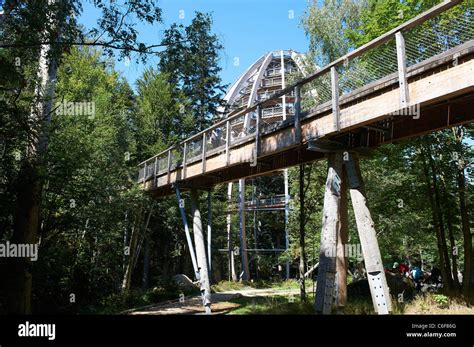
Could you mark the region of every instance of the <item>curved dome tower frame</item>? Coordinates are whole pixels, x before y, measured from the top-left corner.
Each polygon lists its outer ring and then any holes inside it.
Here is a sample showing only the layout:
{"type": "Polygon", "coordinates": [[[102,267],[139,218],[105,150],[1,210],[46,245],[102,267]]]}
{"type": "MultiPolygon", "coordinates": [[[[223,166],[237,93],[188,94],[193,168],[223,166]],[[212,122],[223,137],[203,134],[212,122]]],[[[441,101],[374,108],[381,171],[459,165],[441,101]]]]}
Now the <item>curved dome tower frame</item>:
{"type": "MultiPolygon", "coordinates": [[[[273,252],[280,253],[288,250],[289,246],[288,224],[289,214],[289,204],[290,198],[288,184],[288,170],[284,169],[278,175],[283,174],[283,194],[263,197],[256,197],[254,188],[252,191],[252,200],[245,200],[245,179],[240,179],[238,183],[239,191],[238,201],[239,223],[239,239],[240,243],[239,252],[234,252],[232,242],[230,208],[228,212],[227,223],[228,243],[227,247],[229,266],[229,280],[236,280],[237,276],[234,264],[234,253],[240,253],[241,259],[241,277],[244,281],[250,279],[248,251],[256,254],[266,252],[273,252]],[[257,241],[254,248],[247,248],[246,225],[246,212],[253,211],[254,233],[254,241],[256,241],[258,228],[256,215],[260,212],[284,210],[285,222],[284,228],[285,234],[285,249],[259,249],[257,241]]],[[[232,85],[224,98],[226,105],[222,111],[227,112],[244,107],[249,107],[257,101],[262,101],[269,98],[272,94],[285,88],[288,83],[289,76],[293,74],[307,75],[308,71],[305,55],[289,50],[277,50],[263,55],[246,70],[232,85]]],[[[270,126],[276,123],[284,122],[294,117],[294,93],[289,93],[262,109],[262,127],[270,126]]],[[[248,113],[238,122],[234,123],[232,137],[244,137],[256,127],[256,118],[253,113],[248,113]]],[[[290,264],[287,260],[285,264],[285,278],[290,279],[290,264]]],[[[229,183],[228,190],[229,203],[232,203],[232,183],[229,183]]]]}

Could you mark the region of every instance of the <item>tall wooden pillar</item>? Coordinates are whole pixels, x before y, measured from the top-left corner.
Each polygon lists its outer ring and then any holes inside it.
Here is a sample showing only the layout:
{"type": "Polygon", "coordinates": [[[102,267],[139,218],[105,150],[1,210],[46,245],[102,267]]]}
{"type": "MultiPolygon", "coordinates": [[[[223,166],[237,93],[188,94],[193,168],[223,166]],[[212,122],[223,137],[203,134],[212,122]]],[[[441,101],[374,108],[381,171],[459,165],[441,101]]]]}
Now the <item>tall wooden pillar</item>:
{"type": "Polygon", "coordinates": [[[330,153],[328,159],[329,166],[325,194],[323,212],[323,224],[321,236],[320,258],[317,282],[316,311],[325,314],[330,314],[335,293],[339,308],[345,306],[347,299],[347,271],[348,261],[345,247],[348,237],[348,216],[347,185],[349,188],[362,250],[367,271],[370,290],[375,310],[379,314],[388,314],[391,310],[391,300],[373,222],[367,204],[357,154],[350,154],[343,163],[341,153],[330,153]],[[338,293],[335,292],[335,286],[337,282],[338,293]]]}
{"type": "Polygon", "coordinates": [[[193,231],[196,250],[196,257],[198,266],[199,280],[201,293],[203,300],[203,305],[205,306],[207,315],[211,313],[211,297],[210,284],[207,259],[206,254],[206,248],[202,226],[201,214],[199,208],[199,195],[196,189],[190,189],[191,201],[191,206],[193,218],[193,231]]]}
{"type": "Polygon", "coordinates": [[[346,247],[348,240],[348,207],[347,186],[345,165],[342,169],[342,174],[340,198],[340,224],[339,232],[337,236],[336,264],[337,278],[337,286],[338,290],[337,297],[337,307],[344,307],[347,302],[347,282],[348,256],[346,247]]]}
{"type": "Polygon", "coordinates": [[[340,232],[341,223],[340,216],[340,198],[342,170],[342,155],[339,153],[330,153],[328,156],[328,173],[325,190],[322,225],[320,251],[319,266],[317,280],[317,289],[315,303],[316,312],[326,314],[330,314],[334,295],[336,270],[336,250],[337,236],[340,232]]]}
{"type": "Polygon", "coordinates": [[[349,161],[346,162],[346,166],[351,199],[353,207],[360,241],[364,259],[370,289],[375,311],[379,314],[388,314],[391,310],[391,301],[383,265],[381,254],[379,248],[373,221],[368,207],[364,189],[364,186],[359,166],[358,153],[351,153],[349,161]]]}

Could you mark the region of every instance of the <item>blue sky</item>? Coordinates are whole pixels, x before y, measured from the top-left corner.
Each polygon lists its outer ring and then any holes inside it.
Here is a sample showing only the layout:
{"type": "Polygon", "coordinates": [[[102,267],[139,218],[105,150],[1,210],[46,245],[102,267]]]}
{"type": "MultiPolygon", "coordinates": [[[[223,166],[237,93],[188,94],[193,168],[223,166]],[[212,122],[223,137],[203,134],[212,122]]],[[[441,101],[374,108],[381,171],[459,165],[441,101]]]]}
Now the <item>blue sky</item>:
{"type": "MultiPolygon", "coordinates": [[[[160,43],[163,31],[174,22],[187,25],[191,22],[195,11],[212,12],[214,21],[213,32],[218,35],[224,47],[221,57],[220,64],[222,68],[221,77],[224,84],[230,84],[252,64],[255,60],[268,51],[280,49],[291,49],[305,53],[308,49],[308,40],[301,25],[301,18],[307,6],[307,0],[162,0],[158,3],[163,12],[163,23],[155,26],[143,25],[136,26],[140,32],[140,39],[149,44],[155,44],[160,43]]],[[[128,64],[122,61],[116,63],[116,67],[133,87],[135,81],[141,74],[146,66],[142,64],[137,64],[133,61],[128,64]]],[[[87,1],[84,5],[84,11],[79,21],[88,28],[93,27],[99,14],[87,1]]],[[[159,60],[154,57],[146,64],[154,67],[159,60]]]]}

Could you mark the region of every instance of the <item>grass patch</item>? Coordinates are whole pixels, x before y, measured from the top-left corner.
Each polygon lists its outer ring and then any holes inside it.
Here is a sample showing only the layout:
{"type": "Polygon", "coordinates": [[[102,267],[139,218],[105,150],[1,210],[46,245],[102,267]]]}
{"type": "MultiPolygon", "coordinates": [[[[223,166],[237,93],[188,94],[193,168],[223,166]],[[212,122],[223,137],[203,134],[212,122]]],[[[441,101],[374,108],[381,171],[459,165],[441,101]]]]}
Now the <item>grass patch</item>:
{"type": "MultiPolygon", "coordinates": [[[[261,280],[252,282],[250,281],[235,282],[229,281],[222,281],[218,283],[211,286],[211,290],[214,292],[220,292],[237,290],[258,289],[299,289],[299,282],[294,279],[290,279],[283,281],[277,282],[265,281],[261,280]]],[[[313,287],[313,283],[312,280],[305,280],[306,291],[311,291],[313,287]]]]}
{"type": "MultiPolygon", "coordinates": [[[[282,315],[315,314],[314,307],[314,297],[312,293],[308,293],[306,302],[301,302],[299,296],[278,295],[269,297],[243,297],[228,301],[240,305],[229,312],[229,314],[242,315],[264,315],[268,314],[277,315],[282,315]]],[[[392,314],[400,315],[407,314],[474,314],[474,307],[470,306],[464,299],[457,297],[449,297],[444,295],[429,293],[430,294],[418,295],[413,299],[404,303],[399,303],[394,300],[392,302],[392,314]]],[[[376,314],[374,310],[372,301],[370,297],[349,297],[347,305],[339,312],[346,315],[372,315],[376,314]]],[[[335,307],[332,314],[336,314],[335,307]]]]}
{"type": "MultiPolygon", "coordinates": [[[[392,300],[392,314],[402,315],[407,314],[469,314],[474,315],[474,307],[468,304],[463,298],[455,296],[448,296],[436,293],[417,294],[413,299],[409,300],[404,303],[400,303],[396,300],[392,300]]],[[[344,314],[361,315],[368,315],[375,314],[371,298],[350,298],[349,296],[347,305],[343,310],[344,314]]]]}
{"type": "Polygon", "coordinates": [[[416,296],[413,300],[404,305],[403,313],[406,314],[467,314],[474,315],[474,307],[466,303],[466,300],[461,297],[455,296],[448,296],[440,294],[427,293],[429,294],[420,295],[416,296]]]}
{"type": "Polygon", "coordinates": [[[309,314],[313,314],[314,312],[313,298],[308,298],[307,302],[301,302],[299,297],[294,296],[291,298],[288,296],[274,296],[270,297],[253,297],[255,298],[245,297],[232,300],[230,302],[241,305],[239,307],[230,311],[229,314],[236,315],[288,315],[309,314]]]}

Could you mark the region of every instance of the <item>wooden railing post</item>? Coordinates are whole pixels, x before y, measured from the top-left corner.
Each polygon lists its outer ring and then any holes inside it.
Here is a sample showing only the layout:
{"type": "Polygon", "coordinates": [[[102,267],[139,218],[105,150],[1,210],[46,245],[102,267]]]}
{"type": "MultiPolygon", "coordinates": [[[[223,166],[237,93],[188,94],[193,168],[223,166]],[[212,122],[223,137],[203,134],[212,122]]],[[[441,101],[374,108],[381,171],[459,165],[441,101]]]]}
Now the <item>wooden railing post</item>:
{"type": "Polygon", "coordinates": [[[206,132],[203,133],[202,142],[202,172],[204,173],[206,170],[206,153],[207,149],[206,140],[206,132]]]}
{"type": "Polygon", "coordinates": [[[168,184],[170,183],[170,179],[171,163],[171,147],[168,151],[168,155],[167,170],[167,180],[168,184]]]}
{"type": "Polygon", "coordinates": [[[295,137],[295,142],[299,144],[302,140],[301,129],[301,118],[300,120],[301,114],[301,104],[300,85],[298,84],[294,87],[295,95],[295,121],[294,125],[295,137]]]}
{"type": "Polygon", "coordinates": [[[336,69],[334,65],[330,70],[331,76],[331,82],[332,100],[333,122],[335,131],[339,132],[340,130],[340,118],[339,99],[339,95],[338,74],[336,69]]]}
{"type": "Polygon", "coordinates": [[[399,85],[400,91],[400,102],[401,110],[409,106],[409,93],[407,80],[406,65],[406,56],[405,41],[403,36],[400,31],[395,34],[396,42],[397,57],[398,67],[399,85]]]}
{"type": "Polygon", "coordinates": [[[153,179],[155,187],[157,186],[156,177],[157,177],[158,165],[158,158],[156,155],[154,165],[154,176],[153,174],[154,179],[153,179]]]}
{"type": "Polygon", "coordinates": [[[182,172],[183,180],[186,176],[186,169],[187,151],[187,142],[184,142],[183,147],[183,165],[182,163],[183,169],[183,174],[182,172]]]}

